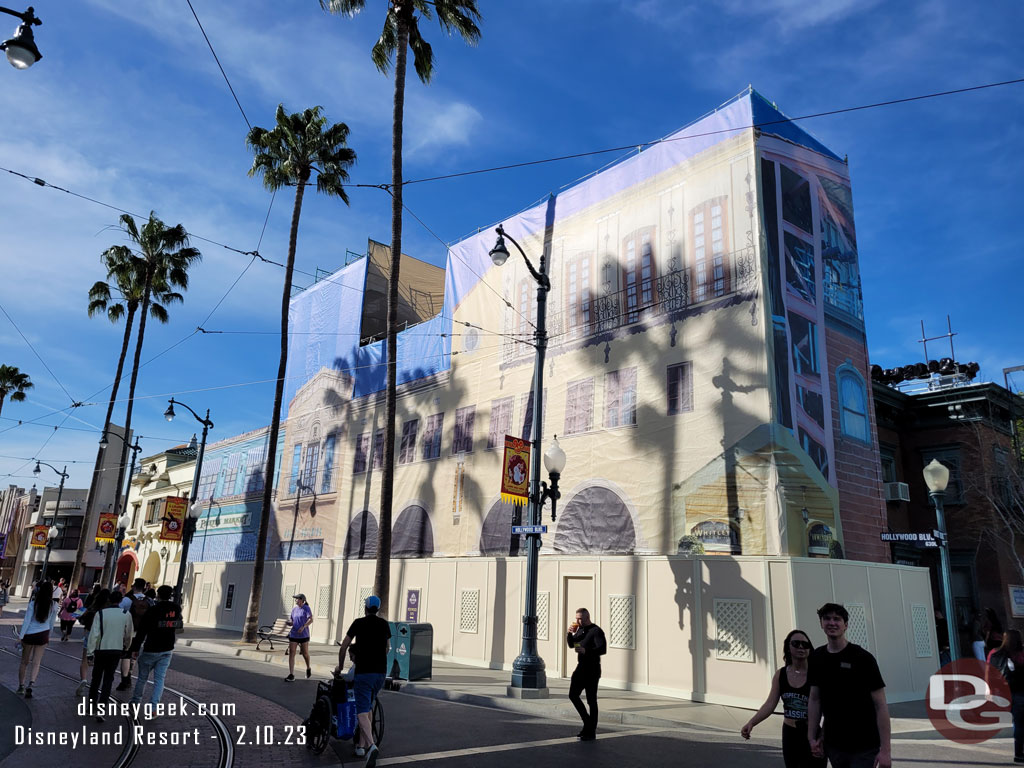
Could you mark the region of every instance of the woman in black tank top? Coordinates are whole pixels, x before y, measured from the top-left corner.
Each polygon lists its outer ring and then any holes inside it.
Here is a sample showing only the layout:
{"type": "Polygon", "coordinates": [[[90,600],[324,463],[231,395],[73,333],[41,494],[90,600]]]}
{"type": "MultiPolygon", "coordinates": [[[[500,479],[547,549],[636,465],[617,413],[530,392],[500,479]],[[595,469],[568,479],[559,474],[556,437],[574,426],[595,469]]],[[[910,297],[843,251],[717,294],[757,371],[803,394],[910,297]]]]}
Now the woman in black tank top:
{"type": "Polygon", "coordinates": [[[786,768],[825,768],[825,758],[816,758],[811,754],[808,739],[807,703],[809,694],[808,671],[808,658],[812,649],[808,636],[800,630],[792,630],[784,641],[783,653],[786,664],[775,673],[768,697],[762,706],[741,729],[742,738],[749,739],[753,728],[772,714],[781,700],[783,704],[783,731],[782,735],[783,753],[786,768]]]}

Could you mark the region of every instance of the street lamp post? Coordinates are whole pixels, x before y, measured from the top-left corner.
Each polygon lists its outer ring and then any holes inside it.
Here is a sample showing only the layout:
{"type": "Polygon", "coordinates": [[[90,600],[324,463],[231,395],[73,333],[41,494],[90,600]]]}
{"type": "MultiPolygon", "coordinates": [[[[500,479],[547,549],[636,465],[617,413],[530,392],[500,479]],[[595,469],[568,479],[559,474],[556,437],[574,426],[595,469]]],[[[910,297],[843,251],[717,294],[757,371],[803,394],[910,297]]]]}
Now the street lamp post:
{"type": "Polygon", "coordinates": [[[161,558],[163,562],[163,574],[160,580],[161,584],[166,578],[166,571],[167,559],[169,554],[169,550],[166,546],[162,546],[159,552],[161,558]]]}
{"type": "MultiPolygon", "coordinates": [[[[547,295],[552,287],[548,276],[546,255],[542,250],[538,270],[534,267],[519,244],[499,225],[496,229],[498,239],[489,254],[495,266],[502,266],[510,256],[504,238],[511,242],[521,254],[531,275],[537,284],[537,319],[534,337],[535,359],[533,390],[531,481],[529,497],[529,526],[540,526],[543,502],[549,497],[552,501],[552,516],[558,499],[558,479],[565,463],[565,455],[556,441],[544,458],[551,480],[550,488],[540,480],[543,415],[543,370],[547,343],[546,320],[547,295]]],[[[537,650],[537,592],[539,551],[541,544],[541,534],[532,529],[526,536],[527,559],[526,588],[521,651],[513,663],[511,683],[507,690],[509,696],[536,698],[547,697],[545,665],[537,650]]]]}
{"type": "Polygon", "coordinates": [[[17,69],[26,69],[43,57],[35,45],[32,25],[41,25],[41,20],[34,15],[34,9],[30,5],[25,12],[18,12],[0,5],[0,12],[20,19],[22,23],[18,26],[13,37],[0,44],[0,50],[5,51],[9,63],[17,69]]]}
{"type": "Polygon", "coordinates": [[[175,586],[175,600],[180,606],[182,597],[182,591],[188,552],[196,524],[196,519],[201,512],[201,502],[197,497],[208,432],[215,425],[209,418],[211,412],[207,408],[205,418],[201,418],[192,408],[172,397],[169,401],[169,405],[164,414],[167,421],[172,421],[176,415],[174,409],[174,405],[180,405],[186,408],[203,427],[194,474],[192,489],[189,499],[190,504],[182,540],[181,556],[175,586]]]}
{"type": "MultiPolygon", "coordinates": [[[[123,505],[120,504],[120,489],[115,489],[113,511],[117,515],[119,509],[123,509],[124,513],[118,517],[119,523],[122,517],[127,514],[129,494],[137,457],[141,448],[137,436],[134,443],[128,446],[132,453],[128,475],[128,480],[125,488],[123,505]]],[[[101,583],[107,583],[110,587],[114,581],[116,562],[111,562],[116,548],[108,543],[104,559],[104,565],[101,574],[101,583]]],[[[99,442],[99,447],[105,450],[109,444],[109,436],[113,435],[125,443],[128,438],[115,432],[104,431],[99,442]]],[[[120,557],[120,541],[116,543],[117,556],[120,557]]],[[[123,527],[130,525],[130,515],[128,521],[123,527]]],[[[87,535],[87,531],[83,531],[83,535],[87,535]]]]}
{"type": "Polygon", "coordinates": [[[937,530],[939,534],[940,564],[940,580],[942,585],[943,599],[949,642],[951,660],[956,661],[959,657],[959,639],[956,625],[950,579],[950,566],[947,535],[944,517],[944,498],[949,479],[950,470],[934,458],[923,470],[924,478],[928,488],[930,497],[936,509],[937,530]]]}
{"type": "Polygon", "coordinates": [[[125,509],[118,518],[117,524],[118,528],[114,548],[116,556],[110,570],[109,580],[107,585],[108,589],[113,589],[116,582],[117,575],[116,570],[121,548],[125,537],[126,530],[131,522],[131,515],[125,509]]]}
{"type": "MultiPolygon", "coordinates": [[[[41,465],[44,465],[52,469],[61,478],[58,490],[58,494],[55,507],[53,522],[55,523],[59,514],[61,500],[65,481],[69,476],[66,472],[66,465],[64,465],[63,471],[58,471],[53,465],[37,460],[35,468],[33,470],[33,474],[38,477],[41,472],[41,465]]],[[[57,535],[58,529],[54,523],[50,528],[47,535],[47,550],[42,571],[41,578],[45,578],[52,545],[53,538],[57,535]]]]}
{"type": "Polygon", "coordinates": [[[47,539],[46,552],[40,578],[40,582],[46,579],[47,570],[54,539],[55,539],[59,532],[57,525],[51,525],[47,532],[47,539]]]}

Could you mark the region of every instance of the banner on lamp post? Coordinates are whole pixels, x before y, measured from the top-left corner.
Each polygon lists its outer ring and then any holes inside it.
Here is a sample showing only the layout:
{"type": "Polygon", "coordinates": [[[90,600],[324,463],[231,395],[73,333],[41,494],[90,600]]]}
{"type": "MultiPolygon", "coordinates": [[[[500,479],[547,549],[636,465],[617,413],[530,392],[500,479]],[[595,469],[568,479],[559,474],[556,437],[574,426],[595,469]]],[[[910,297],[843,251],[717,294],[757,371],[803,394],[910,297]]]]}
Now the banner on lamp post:
{"type": "Polygon", "coordinates": [[[103,512],[99,516],[95,538],[96,543],[107,544],[114,544],[117,525],[117,515],[112,512],[103,512]]]}
{"type": "Polygon", "coordinates": [[[32,547],[41,548],[45,548],[47,544],[47,540],[48,526],[44,525],[35,525],[33,529],[30,543],[32,547]]]}
{"type": "Polygon", "coordinates": [[[169,497],[165,499],[163,521],[159,541],[175,541],[180,542],[182,538],[185,518],[187,511],[187,501],[181,497],[169,497]]]}
{"type": "Polygon", "coordinates": [[[530,454],[531,447],[529,442],[506,434],[503,460],[502,465],[501,498],[503,502],[511,503],[517,505],[524,505],[528,502],[529,494],[530,454]]]}

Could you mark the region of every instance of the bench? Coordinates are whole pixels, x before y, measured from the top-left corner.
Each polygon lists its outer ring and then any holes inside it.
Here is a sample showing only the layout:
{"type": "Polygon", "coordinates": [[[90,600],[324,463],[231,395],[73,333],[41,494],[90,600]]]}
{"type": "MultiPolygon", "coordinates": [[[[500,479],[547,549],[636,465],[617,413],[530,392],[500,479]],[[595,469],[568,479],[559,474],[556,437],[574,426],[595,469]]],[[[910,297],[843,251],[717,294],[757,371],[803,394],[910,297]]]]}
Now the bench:
{"type": "Polygon", "coordinates": [[[280,618],[275,621],[273,625],[265,625],[258,628],[257,633],[258,639],[256,645],[256,650],[260,650],[260,645],[265,641],[270,643],[270,648],[272,652],[274,648],[273,644],[274,640],[281,642],[287,642],[291,627],[288,618],[280,618]]]}

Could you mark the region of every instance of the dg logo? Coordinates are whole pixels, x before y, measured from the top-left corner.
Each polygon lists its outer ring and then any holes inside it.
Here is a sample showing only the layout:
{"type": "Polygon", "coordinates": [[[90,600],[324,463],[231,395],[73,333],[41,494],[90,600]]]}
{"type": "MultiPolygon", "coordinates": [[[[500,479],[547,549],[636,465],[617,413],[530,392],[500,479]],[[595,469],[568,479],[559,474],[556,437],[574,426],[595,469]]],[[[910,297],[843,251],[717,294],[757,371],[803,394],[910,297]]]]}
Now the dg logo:
{"type": "Polygon", "coordinates": [[[1008,684],[997,668],[975,659],[959,659],[944,666],[935,674],[930,677],[927,698],[927,710],[933,726],[946,738],[962,744],[978,744],[996,736],[1000,730],[1012,726],[1011,711],[1011,694],[1008,684]]]}

